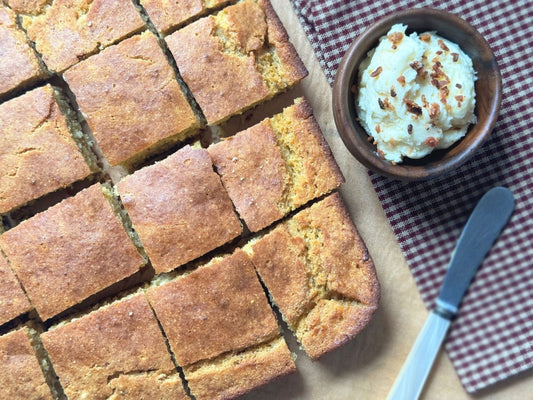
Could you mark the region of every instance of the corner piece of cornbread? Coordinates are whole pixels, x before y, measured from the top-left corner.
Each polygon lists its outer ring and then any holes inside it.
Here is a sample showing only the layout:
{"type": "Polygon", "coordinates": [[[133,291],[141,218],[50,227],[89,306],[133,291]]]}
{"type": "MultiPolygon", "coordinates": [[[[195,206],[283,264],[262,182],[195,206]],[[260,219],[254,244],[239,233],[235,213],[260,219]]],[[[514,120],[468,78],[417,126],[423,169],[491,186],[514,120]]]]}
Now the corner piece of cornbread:
{"type": "Polygon", "coordinates": [[[268,0],[244,0],[236,4],[227,7],[215,15],[200,19],[166,37],[166,42],[176,61],[180,73],[202,110],[209,124],[216,124],[257,104],[266,100],[296,84],[308,74],[293,45],[289,41],[288,35],[268,0]]]}
{"type": "Polygon", "coordinates": [[[23,95],[0,104],[0,172],[0,214],[8,212],[42,196],[68,186],[90,175],[97,166],[87,164],[73,137],[78,134],[69,115],[62,113],[60,99],[56,96],[54,87],[47,85],[28,92],[23,95]]]}
{"type": "Polygon", "coordinates": [[[31,305],[28,300],[15,276],[9,266],[4,256],[0,252],[0,325],[5,323],[25,313],[31,309],[31,305]]]}
{"type": "Polygon", "coordinates": [[[0,3],[0,41],[1,45],[0,60],[0,98],[7,93],[18,88],[32,83],[47,76],[45,69],[41,66],[35,53],[29,44],[23,31],[17,26],[15,13],[0,3]]]}
{"type": "Polygon", "coordinates": [[[136,249],[104,194],[100,184],[96,184],[17,225],[0,236],[0,247],[5,253],[29,298],[43,321],[56,315],[108,287],[134,274],[144,265],[145,261],[136,249]]]}
{"type": "Polygon", "coordinates": [[[39,1],[28,4],[17,4],[16,8],[20,10],[22,18],[22,25],[26,29],[28,36],[35,44],[36,49],[49,69],[60,73],[80,60],[125,37],[144,28],[144,23],[131,0],[92,0],[88,1],[70,0],[53,0],[48,2],[39,1]]]}
{"type": "Polygon", "coordinates": [[[0,380],[1,384],[0,395],[0,400],[13,400],[17,399],[32,400],[53,400],[51,391],[46,382],[35,352],[31,344],[29,331],[26,327],[19,330],[0,336],[0,380]]]}
{"type": "Polygon", "coordinates": [[[105,306],[70,322],[52,328],[41,335],[41,340],[69,400],[144,399],[177,400],[189,399],[185,392],[181,379],[172,361],[156,319],[143,292],[105,306]]]}
{"type": "Polygon", "coordinates": [[[276,378],[294,371],[295,367],[290,351],[280,334],[276,320],[249,258],[242,250],[238,249],[231,255],[216,259],[188,274],[148,290],[148,298],[164,331],[178,364],[182,367],[192,395],[199,400],[232,399],[276,378]]]}
{"type": "Polygon", "coordinates": [[[363,241],[359,235],[338,193],[335,193],[296,214],[261,238],[245,246],[258,273],[289,326],[310,358],[315,359],[345,343],[359,333],[368,323],[378,304],[380,289],[374,265],[363,241]]]}
{"type": "Polygon", "coordinates": [[[327,193],[340,186],[345,181],[336,163],[307,102],[302,97],[281,113],[229,138],[210,146],[208,150],[215,166],[239,214],[251,231],[255,232],[269,225],[293,210],[313,199],[327,193]]]}
{"type": "Polygon", "coordinates": [[[242,229],[229,198],[213,168],[207,151],[186,146],[165,159],[150,166],[143,168],[124,178],[117,185],[118,193],[147,254],[151,261],[156,273],[167,272],[199,257],[239,236],[242,229]]]}
{"type": "Polygon", "coordinates": [[[193,135],[199,126],[199,122],[176,81],[175,74],[158,43],[154,34],[145,31],[105,50],[81,62],[64,73],[64,77],[76,97],[77,102],[88,123],[91,130],[104,155],[111,165],[135,163],[172,144],[183,140],[193,135]]]}
{"type": "Polygon", "coordinates": [[[235,1],[236,0],[182,0],[178,1],[164,0],[140,0],[140,4],[144,7],[150,19],[159,32],[165,33],[173,29],[183,25],[193,18],[201,15],[213,9],[235,1]]]}

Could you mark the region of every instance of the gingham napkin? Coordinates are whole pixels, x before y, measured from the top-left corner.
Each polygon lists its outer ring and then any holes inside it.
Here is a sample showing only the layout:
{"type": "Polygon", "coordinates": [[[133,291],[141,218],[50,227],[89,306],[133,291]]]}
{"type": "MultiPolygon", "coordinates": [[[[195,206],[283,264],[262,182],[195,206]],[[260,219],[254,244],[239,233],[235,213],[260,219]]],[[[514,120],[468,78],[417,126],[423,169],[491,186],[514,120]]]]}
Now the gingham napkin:
{"type": "Polygon", "coordinates": [[[353,39],[374,21],[391,12],[413,7],[430,7],[448,10],[467,20],[484,35],[496,55],[501,69],[504,88],[500,118],[492,135],[475,157],[455,173],[433,181],[420,183],[401,183],[371,174],[372,181],[413,274],[426,306],[431,309],[438,294],[452,250],[469,215],[476,203],[485,192],[496,185],[506,186],[514,192],[517,207],[510,223],[485,260],[462,304],[459,316],[454,322],[445,347],[466,390],[472,393],[533,367],[533,86],[533,1],[489,0],[431,2],[422,0],[385,2],[370,0],[291,0],[328,79],[332,83],[340,60],[353,39]]]}

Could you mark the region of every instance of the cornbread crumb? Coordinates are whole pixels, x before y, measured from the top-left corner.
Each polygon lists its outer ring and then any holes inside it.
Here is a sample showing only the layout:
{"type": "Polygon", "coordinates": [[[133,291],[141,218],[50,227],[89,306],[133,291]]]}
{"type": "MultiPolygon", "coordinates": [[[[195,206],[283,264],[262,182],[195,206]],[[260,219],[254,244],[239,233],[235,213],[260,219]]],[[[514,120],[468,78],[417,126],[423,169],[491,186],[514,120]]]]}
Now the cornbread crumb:
{"type": "Polygon", "coordinates": [[[340,346],[352,338],[366,326],[378,304],[380,289],[374,266],[365,246],[347,212],[339,195],[335,193],[308,208],[301,211],[288,220],[279,225],[272,231],[246,247],[257,271],[288,324],[309,356],[314,360],[340,346]]]}
{"type": "Polygon", "coordinates": [[[121,200],[132,221],[133,227],[138,234],[156,272],[168,272],[232,240],[241,233],[242,228],[234,211],[230,200],[213,168],[207,151],[203,149],[196,149],[186,146],[162,161],[141,169],[121,180],[117,186],[121,200]]]}
{"type": "Polygon", "coordinates": [[[286,345],[280,335],[278,325],[249,259],[242,250],[237,249],[234,253],[223,258],[216,259],[185,276],[177,278],[166,284],[147,290],[148,298],[164,331],[177,362],[183,369],[193,395],[198,399],[228,399],[246,392],[281,375],[294,370],[294,364],[286,345]]]}
{"type": "Polygon", "coordinates": [[[26,86],[35,82],[40,79],[44,79],[47,75],[45,69],[41,66],[35,53],[29,44],[24,33],[16,24],[16,15],[8,8],[0,4],[0,41],[1,45],[0,60],[0,97],[20,87],[26,86]]]}
{"type": "Polygon", "coordinates": [[[179,376],[172,362],[157,322],[143,293],[101,308],[74,321],[52,329],[41,335],[42,341],[68,398],[73,399],[142,399],[183,400],[188,399],[179,376]]]}
{"type": "Polygon", "coordinates": [[[133,4],[130,0],[91,0],[87,1],[67,0],[53,0],[43,7],[43,2],[36,1],[18,8],[26,13],[22,15],[22,25],[26,29],[28,36],[35,44],[37,50],[42,57],[48,68],[56,72],[61,72],[79,61],[109,45],[114,43],[133,33],[142,29],[145,25],[133,4]]]}
{"type": "MultiPolygon", "coordinates": [[[[46,194],[68,186],[77,181],[85,178],[91,174],[91,169],[86,163],[73,137],[76,133],[75,124],[77,124],[70,115],[61,113],[63,107],[51,84],[28,92],[21,96],[0,104],[0,147],[2,151],[0,155],[0,213],[6,213],[46,194]]],[[[91,162],[91,155],[87,154],[87,161],[91,162]]],[[[90,165],[96,169],[95,162],[90,165]]]]}
{"type": "Polygon", "coordinates": [[[0,336],[0,382],[3,384],[0,392],[0,400],[11,400],[15,399],[36,400],[52,400],[53,398],[49,387],[46,382],[40,367],[34,350],[31,345],[28,328],[21,328],[19,330],[0,336]]]}
{"type": "Polygon", "coordinates": [[[209,124],[218,124],[226,119],[270,98],[294,85],[307,75],[307,71],[289,40],[286,32],[268,0],[244,0],[235,5],[229,6],[215,15],[203,18],[185,27],[166,37],[167,44],[175,59],[181,75],[201,108],[209,124]]]}
{"type": "Polygon", "coordinates": [[[154,35],[149,30],[104,50],[99,54],[81,62],[64,73],[64,77],[76,97],[77,102],[89,125],[104,155],[111,165],[122,164],[128,166],[189,137],[196,133],[199,123],[179,86],[172,68],[169,64],[154,35]]]}
{"type": "Polygon", "coordinates": [[[7,261],[0,252],[0,325],[1,325],[13,319],[30,310],[31,306],[15,276],[9,266],[7,261]]]}
{"type": "Polygon", "coordinates": [[[104,195],[99,184],[96,184],[21,223],[0,236],[0,246],[7,256],[13,269],[42,320],[46,320],[56,315],[108,287],[136,273],[145,263],[129,238],[104,195]]]}
{"type": "Polygon", "coordinates": [[[251,231],[255,232],[269,225],[293,210],[313,199],[325,194],[338,187],[345,181],[336,163],[307,102],[303,98],[295,99],[295,104],[287,108],[281,113],[227,139],[210,146],[208,150],[215,166],[239,214],[251,231]]]}

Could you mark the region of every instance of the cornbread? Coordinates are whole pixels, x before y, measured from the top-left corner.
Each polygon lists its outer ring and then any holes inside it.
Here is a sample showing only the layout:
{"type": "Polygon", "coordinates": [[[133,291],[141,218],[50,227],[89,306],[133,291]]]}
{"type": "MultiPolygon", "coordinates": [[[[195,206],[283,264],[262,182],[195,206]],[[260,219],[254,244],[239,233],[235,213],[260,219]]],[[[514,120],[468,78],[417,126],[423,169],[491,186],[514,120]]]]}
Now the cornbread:
{"type": "Polygon", "coordinates": [[[0,3],[0,41],[1,45],[0,60],[0,97],[13,90],[32,83],[47,76],[46,72],[39,62],[35,53],[29,44],[24,33],[16,24],[16,16],[11,10],[0,3]]]}
{"type": "Polygon", "coordinates": [[[0,171],[0,214],[8,212],[44,195],[69,185],[90,175],[92,171],[97,169],[93,155],[80,144],[80,150],[73,137],[80,134],[78,123],[64,109],[68,108],[52,86],[47,85],[28,92],[21,96],[0,104],[0,149],[0,171]],[[84,152],[88,165],[84,160],[84,156],[80,151],[84,152]]]}
{"type": "Polygon", "coordinates": [[[0,325],[1,325],[23,314],[31,309],[31,306],[15,276],[9,266],[4,256],[0,252],[0,325]]]}
{"type": "Polygon", "coordinates": [[[42,342],[69,400],[84,399],[98,400],[113,399],[149,399],[174,400],[189,399],[184,390],[182,382],[167,350],[164,338],[144,294],[141,293],[103,307],[80,318],[51,329],[41,335],[42,342]]]}
{"type": "Polygon", "coordinates": [[[99,184],[96,184],[21,223],[0,236],[0,246],[7,256],[13,269],[42,320],[46,320],[58,314],[106,288],[136,273],[145,263],[114,213],[99,184]]]}
{"type": "Polygon", "coordinates": [[[380,290],[374,266],[365,246],[347,212],[339,195],[335,193],[308,208],[301,211],[258,240],[251,242],[246,248],[258,273],[285,319],[304,349],[311,358],[315,359],[340,346],[352,338],[366,326],[378,304],[380,290]]]}
{"type": "Polygon", "coordinates": [[[178,1],[164,0],[140,0],[140,4],[144,7],[150,19],[156,28],[161,32],[165,33],[172,29],[183,25],[193,18],[201,15],[208,11],[213,9],[235,1],[236,0],[182,0],[178,1]]]}
{"type": "Polygon", "coordinates": [[[0,396],[0,400],[12,400],[16,399],[33,400],[52,400],[53,398],[49,387],[46,382],[34,350],[31,345],[29,333],[27,328],[23,328],[0,337],[0,379],[1,385],[0,396]]]}
{"type": "Polygon", "coordinates": [[[227,7],[215,15],[202,18],[166,37],[166,42],[176,61],[180,73],[202,110],[209,124],[218,124],[231,116],[268,99],[294,85],[308,74],[290,41],[286,32],[268,0],[244,0],[234,5],[227,7]]]}
{"type": "Polygon", "coordinates": [[[90,0],[86,1],[72,0],[50,0],[47,6],[43,6],[43,2],[39,1],[28,3],[18,8],[27,13],[22,15],[22,25],[26,29],[28,37],[35,43],[36,49],[50,70],[61,72],[85,58],[143,28],[145,23],[130,0],[90,0]]]}
{"type": "Polygon", "coordinates": [[[189,274],[148,290],[148,298],[164,331],[177,362],[183,369],[192,394],[198,399],[230,399],[246,392],[281,375],[291,372],[295,369],[289,350],[280,335],[278,325],[249,259],[242,250],[238,249],[232,254],[212,261],[189,274]]]}
{"type": "Polygon", "coordinates": [[[104,155],[111,165],[134,163],[173,143],[181,141],[195,133],[199,123],[179,86],[174,73],[158,43],[156,38],[149,30],[104,50],[99,54],[81,62],[64,73],[64,77],[76,97],[77,102],[89,125],[104,155]]]}
{"type": "Polygon", "coordinates": [[[310,106],[304,99],[300,98],[281,113],[227,139],[210,146],[208,150],[225,187],[239,214],[251,231],[255,232],[267,226],[312,199],[327,193],[341,185],[345,181],[337,165],[314,117],[310,106]]]}
{"type": "Polygon", "coordinates": [[[131,219],[133,227],[138,234],[156,272],[168,272],[232,240],[241,233],[242,228],[234,211],[230,200],[213,168],[207,151],[186,146],[163,160],[140,170],[118,182],[117,189],[123,204],[131,219]]]}
{"type": "Polygon", "coordinates": [[[20,14],[27,14],[36,15],[43,12],[41,11],[46,7],[50,0],[3,0],[3,3],[10,7],[15,13],[20,14]]]}

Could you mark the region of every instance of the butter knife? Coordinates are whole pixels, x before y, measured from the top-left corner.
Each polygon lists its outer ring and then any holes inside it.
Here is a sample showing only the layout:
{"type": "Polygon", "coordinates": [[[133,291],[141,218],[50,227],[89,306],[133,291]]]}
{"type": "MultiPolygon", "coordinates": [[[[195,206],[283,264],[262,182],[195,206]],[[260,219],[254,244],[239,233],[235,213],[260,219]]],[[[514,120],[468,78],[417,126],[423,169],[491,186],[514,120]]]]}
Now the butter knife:
{"type": "Polygon", "coordinates": [[[496,187],[487,192],[477,204],[462,232],[451,258],[441,291],[435,305],[434,309],[430,314],[416,340],[386,400],[410,400],[418,399],[430,370],[437,355],[453,318],[457,314],[459,306],[466,291],[483,260],[509,219],[514,209],[514,196],[508,189],[501,187],[496,187]]]}

